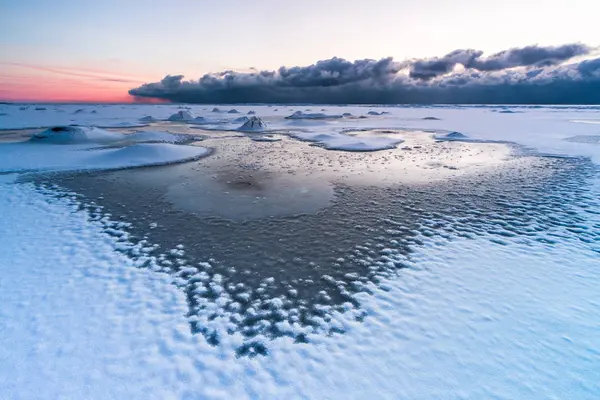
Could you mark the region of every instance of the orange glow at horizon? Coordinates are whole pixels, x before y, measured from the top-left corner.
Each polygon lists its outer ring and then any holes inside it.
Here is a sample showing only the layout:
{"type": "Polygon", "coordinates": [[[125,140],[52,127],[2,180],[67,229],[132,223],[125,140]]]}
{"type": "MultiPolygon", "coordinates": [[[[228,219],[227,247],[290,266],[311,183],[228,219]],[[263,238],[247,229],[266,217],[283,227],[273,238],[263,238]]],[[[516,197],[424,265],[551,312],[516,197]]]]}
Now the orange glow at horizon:
{"type": "Polygon", "coordinates": [[[144,82],[135,78],[123,77],[111,72],[86,69],[47,68],[27,65],[13,64],[0,68],[0,101],[47,102],[83,102],[106,103],[161,103],[166,101],[150,99],[140,99],[128,94],[128,90],[144,82]]]}

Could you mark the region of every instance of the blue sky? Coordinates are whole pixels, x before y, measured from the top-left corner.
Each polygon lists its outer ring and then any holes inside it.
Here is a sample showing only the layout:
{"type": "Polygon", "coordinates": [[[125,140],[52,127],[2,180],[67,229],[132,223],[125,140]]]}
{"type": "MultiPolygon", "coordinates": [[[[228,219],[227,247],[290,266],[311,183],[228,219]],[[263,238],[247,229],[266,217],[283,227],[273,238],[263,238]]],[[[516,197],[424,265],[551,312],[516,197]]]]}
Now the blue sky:
{"type": "Polygon", "coordinates": [[[552,45],[580,42],[597,45],[600,40],[597,25],[600,2],[593,0],[573,0],[568,2],[552,0],[507,0],[500,2],[474,0],[442,1],[363,0],[245,1],[240,0],[192,1],[107,0],[103,1],[39,0],[0,0],[0,85],[5,86],[19,80],[24,91],[32,91],[42,85],[48,86],[49,93],[69,79],[71,87],[76,88],[85,83],[85,77],[67,74],[83,72],[102,79],[118,79],[131,82],[111,82],[111,88],[121,90],[140,81],[154,81],[167,74],[183,74],[190,78],[196,78],[207,72],[229,69],[243,70],[251,67],[272,69],[284,65],[305,65],[334,56],[350,59],[393,57],[397,59],[438,56],[458,48],[473,48],[491,52],[529,44],[552,45]]]}

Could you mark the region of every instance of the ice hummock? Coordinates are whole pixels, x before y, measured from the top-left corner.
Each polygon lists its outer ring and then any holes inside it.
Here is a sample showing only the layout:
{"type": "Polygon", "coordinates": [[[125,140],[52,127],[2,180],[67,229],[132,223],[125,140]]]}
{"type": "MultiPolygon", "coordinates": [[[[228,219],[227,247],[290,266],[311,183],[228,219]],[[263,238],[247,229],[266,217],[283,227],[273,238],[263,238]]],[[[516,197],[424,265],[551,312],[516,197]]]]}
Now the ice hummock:
{"type": "Polygon", "coordinates": [[[168,119],[168,121],[189,121],[194,119],[194,118],[190,112],[186,111],[180,111],[176,113],[171,115],[168,119]]]}
{"type": "Polygon", "coordinates": [[[255,116],[254,116],[250,118],[239,128],[239,130],[246,131],[264,131],[267,127],[266,123],[260,118],[255,116]]]}

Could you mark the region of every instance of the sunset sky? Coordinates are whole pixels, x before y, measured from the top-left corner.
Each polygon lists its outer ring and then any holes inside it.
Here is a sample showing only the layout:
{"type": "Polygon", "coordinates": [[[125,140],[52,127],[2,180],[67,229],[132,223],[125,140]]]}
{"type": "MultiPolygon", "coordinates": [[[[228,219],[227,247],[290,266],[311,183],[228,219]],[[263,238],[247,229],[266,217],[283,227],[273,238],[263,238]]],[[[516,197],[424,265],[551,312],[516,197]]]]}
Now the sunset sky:
{"type": "Polygon", "coordinates": [[[249,2],[244,0],[197,1],[106,0],[102,1],[40,0],[0,0],[0,100],[19,101],[132,101],[127,91],[144,83],[157,81],[168,74],[181,74],[193,80],[208,72],[232,69],[242,71],[252,68],[275,69],[282,65],[309,65],[319,60],[337,56],[351,60],[392,56],[396,59],[439,56],[458,48],[472,48],[491,53],[509,48],[534,44],[553,45],[576,42],[598,45],[600,37],[597,28],[600,6],[596,0],[507,0],[495,2],[476,0],[426,0],[417,2],[398,0],[310,0],[298,1],[266,0],[249,2]]]}

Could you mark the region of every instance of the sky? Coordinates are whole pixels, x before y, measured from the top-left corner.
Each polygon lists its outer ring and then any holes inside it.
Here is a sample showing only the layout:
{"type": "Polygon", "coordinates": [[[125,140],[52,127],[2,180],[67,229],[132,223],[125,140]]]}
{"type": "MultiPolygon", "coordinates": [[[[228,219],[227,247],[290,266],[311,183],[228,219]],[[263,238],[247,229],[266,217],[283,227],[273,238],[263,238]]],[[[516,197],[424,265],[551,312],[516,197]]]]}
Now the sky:
{"type": "Polygon", "coordinates": [[[534,45],[557,46],[569,43],[583,43],[594,46],[600,45],[597,27],[600,4],[595,0],[507,0],[495,2],[482,0],[425,0],[421,1],[387,0],[307,0],[299,1],[269,0],[170,1],[134,0],[75,1],[67,0],[0,0],[0,100],[21,101],[132,101],[128,91],[145,83],[161,81],[166,75],[183,75],[188,79],[197,79],[207,73],[227,70],[248,71],[252,68],[274,70],[282,66],[304,66],[336,56],[349,60],[393,58],[397,60],[438,57],[457,49],[478,49],[489,55],[510,48],[534,45]]]}

